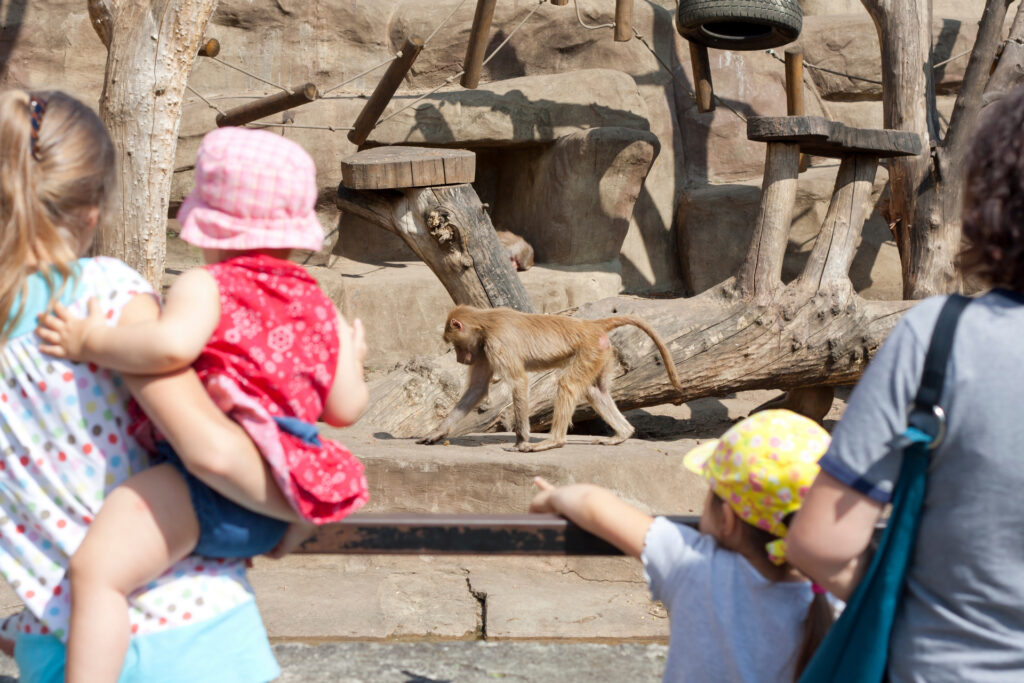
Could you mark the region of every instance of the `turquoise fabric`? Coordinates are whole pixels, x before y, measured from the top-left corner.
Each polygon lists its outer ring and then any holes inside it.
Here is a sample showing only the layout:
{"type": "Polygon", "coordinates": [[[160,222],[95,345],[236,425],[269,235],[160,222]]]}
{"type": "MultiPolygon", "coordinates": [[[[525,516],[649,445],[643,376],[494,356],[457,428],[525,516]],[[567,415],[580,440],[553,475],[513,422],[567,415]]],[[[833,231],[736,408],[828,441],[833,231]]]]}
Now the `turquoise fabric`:
{"type": "MultiPolygon", "coordinates": [[[[184,627],[175,628],[132,638],[119,683],[261,683],[272,680],[281,674],[272,653],[255,602],[248,602],[215,618],[184,627]]],[[[58,639],[51,636],[22,634],[17,638],[15,658],[19,668],[21,683],[61,683],[64,679],[65,647],[58,639]]]]}
{"type": "MultiPolygon", "coordinates": [[[[33,332],[37,325],[36,317],[46,311],[53,291],[41,273],[35,272],[28,276],[24,309],[17,323],[7,337],[13,339],[25,334],[33,332]]],[[[64,287],[64,279],[58,272],[54,270],[54,288],[59,290],[63,287],[58,299],[60,303],[69,307],[76,299],[77,284],[74,280],[76,275],[81,272],[81,259],[73,264],[72,271],[72,281],[64,287]]],[[[15,299],[11,312],[17,312],[22,300],[20,296],[15,299]]]]}

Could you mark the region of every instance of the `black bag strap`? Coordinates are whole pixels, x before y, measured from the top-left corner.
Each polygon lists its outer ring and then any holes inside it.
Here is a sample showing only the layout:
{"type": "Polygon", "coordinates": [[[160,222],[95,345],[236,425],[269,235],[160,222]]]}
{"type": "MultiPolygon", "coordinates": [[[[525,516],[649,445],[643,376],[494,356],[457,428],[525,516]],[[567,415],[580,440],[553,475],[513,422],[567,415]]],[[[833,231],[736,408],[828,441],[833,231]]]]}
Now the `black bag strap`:
{"type": "Polygon", "coordinates": [[[925,359],[919,388],[912,404],[909,423],[933,437],[932,449],[936,446],[944,433],[945,423],[944,415],[938,406],[941,399],[947,366],[953,343],[955,331],[961,314],[972,299],[958,294],[951,294],[944,303],[933,331],[925,359]]]}

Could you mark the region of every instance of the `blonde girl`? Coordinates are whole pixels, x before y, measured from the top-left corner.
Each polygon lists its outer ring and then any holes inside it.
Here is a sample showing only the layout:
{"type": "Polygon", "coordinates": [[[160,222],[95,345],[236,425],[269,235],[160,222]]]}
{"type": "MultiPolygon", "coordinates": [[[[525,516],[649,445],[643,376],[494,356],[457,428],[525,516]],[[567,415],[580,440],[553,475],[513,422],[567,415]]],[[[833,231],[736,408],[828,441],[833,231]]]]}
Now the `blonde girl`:
{"type": "MultiPolygon", "coordinates": [[[[98,298],[106,325],[153,320],[158,312],[151,288],[144,279],[119,260],[84,257],[99,222],[108,213],[115,187],[116,153],[99,118],[85,105],[63,93],[12,90],[0,93],[0,572],[27,607],[3,623],[3,635],[15,641],[14,651],[23,681],[63,681],[71,595],[68,570],[72,558],[110,491],[132,477],[139,492],[155,483],[146,454],[127,430],[129,389],[183,456],[197,462],[207,457],[223,463],[222,473],[232,473],[235,465],[249,477],[239,491],[256,507],[267,512],[288,512],[259,461],[259,454],[243,431],[217,409],[191,371],[142,380],[44,355],[34,332],[37,317],[58,301],[75,313],[85,313],[88,299],[98,298]]],[[[241,561],[203,567],[199,558],[185,558],[131,597],[124,629],[124,680],[265,681],[279,675],[241,561]]]]}

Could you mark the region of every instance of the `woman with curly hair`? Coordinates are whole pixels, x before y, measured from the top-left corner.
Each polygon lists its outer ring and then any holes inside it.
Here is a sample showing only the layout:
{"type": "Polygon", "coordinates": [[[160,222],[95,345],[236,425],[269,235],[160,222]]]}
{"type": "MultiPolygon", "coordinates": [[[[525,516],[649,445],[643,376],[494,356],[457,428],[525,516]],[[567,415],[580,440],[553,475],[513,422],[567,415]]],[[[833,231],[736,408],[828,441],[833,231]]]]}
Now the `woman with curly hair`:
{"type": "MultiPolygon", "coordinates": [[[[1024,508],[1020,501],[1024,486],[1021,446],[1024,441],[1024,344],[1024,90],[1020,87],[989,108],[980,123],[967,159],[961,266],[966,277],[989,288],[967,306],[957,327],[940,403],[947,415],[945,436],[930,453],[927,486],[916,542],[890,641],[887,678],[892,681],[1019,681],[1024,667],[1024,508]]],[[[794,565],[839,597],[848,598],[870,562],[869,545],[875,525],[890,497],[902,463],[902,445],[895,439],[905,430],[908,408],[919,385],[925,352],[945,297],[932,297],[907,312],[863,374],[820,462],[821,470],[788,534],[788,556],[794,565]]]]}

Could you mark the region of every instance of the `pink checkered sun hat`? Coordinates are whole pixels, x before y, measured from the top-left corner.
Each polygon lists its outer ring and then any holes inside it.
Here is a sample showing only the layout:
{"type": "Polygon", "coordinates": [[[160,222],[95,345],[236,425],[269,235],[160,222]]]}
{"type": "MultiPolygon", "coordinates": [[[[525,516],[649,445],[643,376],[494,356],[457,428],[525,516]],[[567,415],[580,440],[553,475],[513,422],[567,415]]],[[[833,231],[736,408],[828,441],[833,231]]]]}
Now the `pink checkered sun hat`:
{"type": "Polygon", "coordinates": [[[314,209],[317,195],[316,172],[313,161],[302,147],[282,136],[266,131],[232,127],[225,127],[210,132],[203,138],[198,151],[195,172],[195,186],[179,209],[178,218],[182,225],[181,240],[201,248],[240,250],[269,249],[296,249],[319,250],[323,242],[323,231],[314,209]]]}

